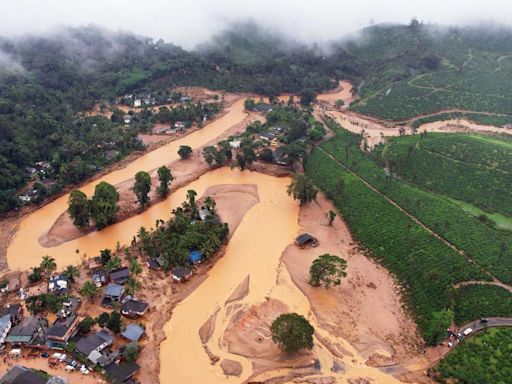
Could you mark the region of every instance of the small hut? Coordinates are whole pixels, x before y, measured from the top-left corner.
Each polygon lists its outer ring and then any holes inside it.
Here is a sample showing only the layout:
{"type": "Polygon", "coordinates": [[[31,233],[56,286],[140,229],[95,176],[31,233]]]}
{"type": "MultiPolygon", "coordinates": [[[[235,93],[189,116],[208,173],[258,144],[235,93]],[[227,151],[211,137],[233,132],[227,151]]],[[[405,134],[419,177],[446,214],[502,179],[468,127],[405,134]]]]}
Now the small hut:
{"type": "Polygon", "coordinates": [[[318,240],[312,236],[306,233],[307,234],[302,234],[296,238],[295,244],[300,247],[302,248],[309,247],[314,247],[318,246],[318,240]]]}

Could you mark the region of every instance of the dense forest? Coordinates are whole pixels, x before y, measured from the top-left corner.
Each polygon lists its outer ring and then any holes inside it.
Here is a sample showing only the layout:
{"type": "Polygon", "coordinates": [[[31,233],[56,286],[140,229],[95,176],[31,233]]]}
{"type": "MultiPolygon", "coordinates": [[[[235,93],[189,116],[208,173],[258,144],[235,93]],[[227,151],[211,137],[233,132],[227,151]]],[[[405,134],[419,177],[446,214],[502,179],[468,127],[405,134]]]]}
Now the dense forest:
{"type": "Polygon", "coordinates": [[[471,114],[472,119],[503,124],[512,121],[510,116],[512,71],[512,32],[504,29],[446,28],[427,26],[414,20],[408,25],[379,25],[366,28],[359,35],[322,46],[314,45],[309,46],[287,39],[249,23],[236,25],[193,51],[186,51],[172,44],[126,33],[108,31],[93,27],[63,29],[60,34],[14,38],[0,38],[0,52],[3,58],[0,75],[0,211],[7,211],[19,206],[18,192],[33,176],[34,169],[53,182],[37,186],[41,191],[40,197],[88,177],[105,165],[141,148],[141,143],[136,139],[137,129],[103,118],[78,117],[77,112],[90,110],[97,101],[107,101],[129,92],[160,92],[176,85],[196,85],[231,91],[247,91],[270,96],[285,92],[300,94],[317,93],[334,87],[339,79],[349,79],[356,84],[361,97],[351,108],[363,113],[394,120],[407,119],[445,109],[458,109],[489,112],[491,115],[471,114]]]}

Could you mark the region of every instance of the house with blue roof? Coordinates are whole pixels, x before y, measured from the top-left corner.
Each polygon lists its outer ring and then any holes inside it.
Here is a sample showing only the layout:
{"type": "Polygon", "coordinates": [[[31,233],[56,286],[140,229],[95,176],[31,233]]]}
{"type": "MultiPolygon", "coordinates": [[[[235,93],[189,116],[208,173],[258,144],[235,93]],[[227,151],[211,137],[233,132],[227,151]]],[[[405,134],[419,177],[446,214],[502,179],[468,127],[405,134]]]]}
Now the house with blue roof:
{"type": "Polygon", "coordinates": [[[196,250],[192,251],[190,251],[188,260],[190,265],[197,264],[201,263],[204,259],[205,258],[204,254],[200,251],[196,250]]]}

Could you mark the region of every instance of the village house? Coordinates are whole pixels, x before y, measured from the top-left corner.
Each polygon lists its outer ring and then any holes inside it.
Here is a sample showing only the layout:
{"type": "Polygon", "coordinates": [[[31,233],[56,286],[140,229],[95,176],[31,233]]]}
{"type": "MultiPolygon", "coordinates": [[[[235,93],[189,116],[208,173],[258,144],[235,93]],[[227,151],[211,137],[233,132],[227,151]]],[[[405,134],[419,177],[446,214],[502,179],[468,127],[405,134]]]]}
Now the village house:
{"type": "Polygon", "coordinates": [[[2,317],[0,317],[0,347],[4,344],[12,325],[10,315],[5,315],[2,317]]]}
{"type": "Polygon", "coordinates": [[[89,358],[90,354],[96,364],[98,354],[94,352],[100,352],[102,351],[113,343],[113,337],[105,330],[103,329],[98,332],[81,338],[77,342],[75,346],[75,350],[90,360],[89,358]]]}
{"type": "Polygon", "coordinates": [[[180,121],[176,121],[174,125],[174,128],[181,131],[185,129],[186,128],[186,124],[184,122],[180,121]]]}
{"type": "Polygon", "coordinates": [[[112,363],[119,358],[120,354],[119,350],[117,349],[113,351],[107,350],[109,349],[105,349],[100,352],[96,351],[92,351],[89,355],[88,358],[92,363],[101,366],[99,367],[104,367],[112,363]]]}
{"type": "Polygon", "coordinates": [[[125,291],[124,287],[122,285],[111,283],[106,287],[104,291],[104,295],[102,303],[102,306],[106,307],[110,307],[112,306],[114,302],[121,302],[122,299],[125,291]]]}
{"type": "Polygon", "coordinates": [[[129,299],[124,301],[121,307],[121,313],[125,316],[132,318],[140,317],[145,315],[149,309],[149,303],[142,301],[133,299],[129,299]]]}
{"type": "Polygon", "coordinates": [[[124,362],[120,364],[113,363],[105,367],[106,374],[109,381],[113,384],[121,384],[127,382],[140,370],[140,366],[135,363],[131,362],[124,362]]]}
{"type": "Polygon", "coordinates": [[[193,265],[202,263],[204,260],[204,255],[201,251],[195,250],[194,251],[190,251],[188,261],[190,265],[193,265]]]}
{"type": "Polygon", "coordinates": [[[80,298],[76,297],[70,297],[62,303],[62,306],[57,315],[58,318],[65,318],[72,315],[76,313],[81,304],[82,303],[80,298]]]}
{"type": "Polygon", "coordinates": [[[107,273],[101,261],[101,257],[97,256],[88,260],[88,266],[89,272],[88,272],[91,277],[92,281],[95,283],[96,287],[100,287],[107,283],[107,273]]]}
{"type": "Polygon", "coordinates": [[[31,317],[25,318],[18,324],[11,329],[5,341],[6,343],[19,344],[27,346],[40,346],[46,344],[46,336],[48,329],[48,320],[45,318],[37,316],[38,317],[31,317]]]}
{"type": "Polygon", "coordinates": [[[174,281],[180,282],[188,280],[192,275],[192,271],[191,269],[186,267],[178,266],[179,267],[172,268],[171,275],[174,281]]]}
{"type": "Polygon", "coordinates": [[[130,124],[132,120],[132,116],[128,114],[123,116],[123,120],[126,125],[129,125],[130,124]]]}
{"type": "Polygon", "coordinates": [[[148,268],[156,270],[159,270],[165,267],[165,261],[163,257],[161,256],[160,256],[156,258],[149,259],[146,264],[147,264],[148,268]]]}
{"type": "Polygon", "coordinates": [[[6,372],[0,379],[0,384],[46,384],[49,382],[47,376],[40,371],[38,371],[21,366],[15,365],[6,372]]]}
{"type": "Polygon", "coordinates": [[[136,342],[140,340],[140,339],[143,335],[145,331],[142,327],[136,324],[129,324],[126,328],[121,334],[121,336],[128,340],[132,342],[136,342]]]}
{"type": "Polygon", "coordinates": [[[142,104],[140,99],[135,99],[133,103],[134,107],[137,108],[141,107],[142,104]]]}
{"type": "Polygon", "coordinates": [[[69,339],[77,333],[79,321],[77,314],[74,313],[69,316],[57,318],[53,324],[49,329],[47,333],[47,341],[46,345],[52,349],[64,349],[69,339]]]}
{"type": "Polygon", "coordinates": [[[0,308],[0,318],[9,314],[12,325],[15,325],[19,323],[23,317],[23,309],[21,305],[22,304],[8,304],[5,306],[0,308]]]}
{"type": "Polygon", "coordinates": [[[310,247],[314,247],[318,246],[318,240],[312,236],[306,233],[307,234],[302,234],[296,238],[295,244],[300,247],[304,248],[308,246],[310,247]]]}
{"type": "Polygon", "coordinates": [[[68,279],[65,275],[61,274],[60,275],[52,276],[50,277],[48,286],[48,290],[50,293],[61,294],[66,294],[68,291],[68,287],[69,283],[68,279]]]}
{"type": "Polygon", "coordinates": [[[130,275],[128,267],[121,267],[111,271],[109,274],[109,279],[111,283],[122,285],[127,283],[130,275]]]}

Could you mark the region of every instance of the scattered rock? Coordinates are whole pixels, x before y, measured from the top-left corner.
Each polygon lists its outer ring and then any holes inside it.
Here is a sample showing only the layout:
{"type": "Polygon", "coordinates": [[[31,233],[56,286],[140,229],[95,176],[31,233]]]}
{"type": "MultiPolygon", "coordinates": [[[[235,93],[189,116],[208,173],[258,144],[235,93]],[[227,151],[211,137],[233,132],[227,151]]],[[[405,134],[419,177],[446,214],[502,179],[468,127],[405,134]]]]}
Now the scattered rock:
{"type": "Polygon", "coordinates": [[[238,362],[233,360],[228,359],[224,359],[221,363],[220,365],[225,375],[230,376],[235,376],[239,377],[242,373],[243,369],[241,363],[238,362]]]}
{"type": "Polygon", "coordinates": [[[345,368],[342,364],[337,361],[333,361],[333,365],[332,366],[331,371],[335,373],[343,373],[345,372],[345,368]]]}
{"type": "Polygon", "coordinates": [[[233,292],[229,298],[227,299],[225,303],[226,305],[234,301],[240,300],[244,298],[249,292],[249,285],[250,277],[248,274],[247,276],[238,286],[233,292]]]}
{"type": "Polygon", "coordinates": [[[207,345],[203,345],[203,347],[210,360],[212,365],[216,364],[220,359],[219,357],[213,354],[210,350],[207,345]]]}
{"type": "Polygon", "coordinates": [[[370,380],[369,380],[365,378],[351,378],[347,380],[348,384],[371,384],[370,380]]]}
{"type": "Polygon", "coordinates": [[[199,336],[203,344],[206,344],[212,336],[215,329],[215,325],[218,312],[220,309],[218,306],[215,311],[205,323],[200,327],[199,332],[199,336]]]}
{"type": "Polygon", "coordinates": [[[316,377],[312,378],[312,377],[305,378],[301,378],[293,380],[294,383],[299,383],[320,384],[335,384],[336,382],[336,378],[331,376],[326,376],[322,377],[316,377]]]}

